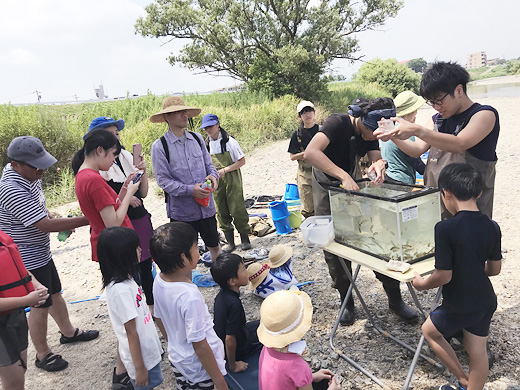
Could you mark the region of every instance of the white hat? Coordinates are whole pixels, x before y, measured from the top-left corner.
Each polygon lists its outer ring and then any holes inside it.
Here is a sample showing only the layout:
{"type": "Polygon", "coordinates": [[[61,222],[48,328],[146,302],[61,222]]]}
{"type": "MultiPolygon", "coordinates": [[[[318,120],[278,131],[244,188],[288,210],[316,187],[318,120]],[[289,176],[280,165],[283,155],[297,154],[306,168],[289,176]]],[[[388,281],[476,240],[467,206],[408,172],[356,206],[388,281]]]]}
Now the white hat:
{"type": "Polygon", "coordinates": [[[297,110],[298,116],[304,108],[309,107],[313,108],[314,110],[314,106],[312,102],[303,100],[303,101],[300,102],[297,107],[297,110]]]}

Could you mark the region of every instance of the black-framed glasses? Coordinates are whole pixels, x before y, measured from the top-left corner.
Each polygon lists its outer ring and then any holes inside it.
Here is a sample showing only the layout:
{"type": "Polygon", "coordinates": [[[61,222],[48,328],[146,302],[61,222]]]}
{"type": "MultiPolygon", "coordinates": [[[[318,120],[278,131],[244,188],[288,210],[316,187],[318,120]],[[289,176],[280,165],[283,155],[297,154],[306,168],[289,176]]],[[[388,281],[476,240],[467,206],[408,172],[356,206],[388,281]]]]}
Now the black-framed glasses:
{"type": "Polygon", "coordinates": [[[441,98],[437,100],[426,100],[426,104],[428,104],[430,106],[438,105],[439,106],[443,104],[443,100],[451,93],[448,92],[441,98]]]}

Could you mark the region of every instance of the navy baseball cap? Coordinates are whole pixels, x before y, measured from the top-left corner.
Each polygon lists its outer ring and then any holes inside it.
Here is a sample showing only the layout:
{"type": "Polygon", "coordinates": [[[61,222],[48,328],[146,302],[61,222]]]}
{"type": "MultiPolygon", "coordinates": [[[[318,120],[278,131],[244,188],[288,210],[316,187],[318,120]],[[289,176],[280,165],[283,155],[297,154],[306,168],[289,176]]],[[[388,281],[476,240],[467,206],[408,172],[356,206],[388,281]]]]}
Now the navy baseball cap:
{"type": "Polygon", "coordinates": [[[198,128],[201,129],[212,126],[218,123],[219,123],[219,121],[218,117],[214,114],[206,114],[202,119],[202,125],[198,128]]]}

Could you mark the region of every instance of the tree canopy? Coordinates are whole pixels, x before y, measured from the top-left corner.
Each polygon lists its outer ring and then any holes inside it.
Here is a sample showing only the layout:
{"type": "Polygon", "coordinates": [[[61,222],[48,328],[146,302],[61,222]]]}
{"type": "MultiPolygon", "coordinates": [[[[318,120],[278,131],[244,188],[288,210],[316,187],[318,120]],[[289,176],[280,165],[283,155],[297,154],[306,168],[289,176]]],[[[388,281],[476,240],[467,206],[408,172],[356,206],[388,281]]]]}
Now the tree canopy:
{"type": "Polygon", "coordinates": [[[377,58],[375,58],[364,64],[359,70],[355,78],[356,81],[366,83],[376,82],[377,83],[389,91],[392,95],[394,97],[401,92],[409,90],[419,94],[420,79],[419,75],[405,65],[403,64],[399,64],[396,59],[390,59],[384,60],[377,58]]]}
{"type": "Polygon", "coordinates": [[[420,73],[424,71],[422,70],[426,70],[427,65],[427,61],[425,60],[421,57],[422,58],[417,58],[409,60],[406,65],[411,69],[417,73],[420,73]]]}
{"type": "Polygon", "coordinates": [[[322,77],[326,67],[335,59],[346,59],[352,61],[361,58],[356,33],[377,28],[389,18],[394,17],[402,6],[402,0],[361,0],[354,2],[350,0],[321,1],[315,6],[309,6],[310,0],[157,0],[146,7],[147,16],[136,21],[136,32],[147,37],[185,39],[189,42],[176,54],[172,54],[168,59],[171,64],[178,63],[190,69],[198,69],[207,73],[222,72],[248,83],[250,89],[266,91],[274,96],[292,92],[300,97],[311,98],[325,89],[325,82],[322,77]]]}

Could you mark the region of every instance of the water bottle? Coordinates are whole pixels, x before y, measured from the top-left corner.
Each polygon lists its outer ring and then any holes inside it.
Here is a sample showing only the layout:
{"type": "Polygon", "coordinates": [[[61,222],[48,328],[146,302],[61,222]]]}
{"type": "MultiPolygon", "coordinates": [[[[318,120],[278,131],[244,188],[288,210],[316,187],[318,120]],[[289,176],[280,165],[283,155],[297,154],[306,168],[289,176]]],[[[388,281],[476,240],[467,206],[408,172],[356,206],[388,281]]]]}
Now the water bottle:
{"type": "Polygon", "coordinates": [[[211,180],[207,179],[209,180],[205,180],[207,181],[201,185],[202,190],[207,188],[211,190],[212,188],[211,180]]]}
{"type": "MultiPolygon", "coordinates": [[[[62,231],[58,233],[58,239],[60,242],[64,242],[72,233],[71,229],[66,231],[62,231]]],[[[72,218],[72,215],[70,214],[69,213],[68,218],[72,218]]]]}

